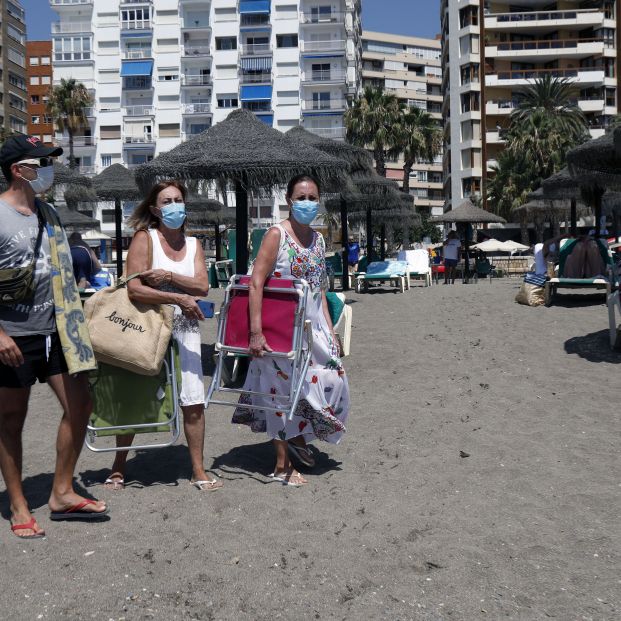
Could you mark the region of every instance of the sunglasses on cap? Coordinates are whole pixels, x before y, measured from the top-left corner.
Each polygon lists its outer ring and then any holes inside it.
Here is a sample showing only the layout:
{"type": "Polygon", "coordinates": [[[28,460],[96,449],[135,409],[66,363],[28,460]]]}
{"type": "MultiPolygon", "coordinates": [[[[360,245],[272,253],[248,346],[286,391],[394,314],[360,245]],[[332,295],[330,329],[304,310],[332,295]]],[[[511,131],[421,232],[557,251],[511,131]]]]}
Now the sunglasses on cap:
{"type": "Polygon", "coordinates": [[[40,168],[45,168],[53,165],[53,159],[49,157],[43,157],[39,158],[36,158],[21,160],[15,163],[21,165],[34,166],[40,168]]]}

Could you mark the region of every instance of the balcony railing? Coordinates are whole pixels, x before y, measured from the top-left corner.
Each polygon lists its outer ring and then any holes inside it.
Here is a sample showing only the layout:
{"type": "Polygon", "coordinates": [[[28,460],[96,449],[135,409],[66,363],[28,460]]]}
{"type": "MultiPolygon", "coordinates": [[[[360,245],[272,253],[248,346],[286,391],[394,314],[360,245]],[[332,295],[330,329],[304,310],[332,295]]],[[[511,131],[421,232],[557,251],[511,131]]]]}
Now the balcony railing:
{"type": "Polygon", "coordinates": [[[153,106],[139,105],[133,106],[128,106],[124,108],[124,112],[125,116],[139,117],[146,116],[152,116],[156,113],[153,106]]]}
{"type": "Polygon", "coordinates": [[[242,14],[240,17],[240,25],[242,28],[261,27],[270,26],[270,14],[242,14]]]}
{"type": "Polygon", "coordinates": [[[327,40],[323,41],[302,41],[302,51],[305,52],[340,51],[344,51],[346,48],[346,41],[342,40],[327,40]]]}
{"type": "Polygon", "coordinates": [[[187,86],[206,86],[212,84],[212,79],[210,75],[204,75],[200,74],[194,75],[190,74],[186,74],[181,76],[182,80],[182,85],[187,86]]]}
{"type": "Polygon", "coordinates": [[[186,45],[183,49],[183,56],[187,57],[210,56],[210,46],[192,46],[186,45]]]}
{"type": "Polygon", "coordinates": [[[50,3],[52,6],[57,5],[92,5],[94,0],[50,0],[50,3]]]}
{"type": "Polygon", "coordinates": [[[152,4],[152,0],[120,0],[120,5],[135,4],[140,4],[144,5],[148,4],[152,4]]]}
{"type": "Polygon", "coordinates": [[[347,100],[340,98],[335,98],[337,99],[321,100],[311,99],[302,101],[302,109],[306,111],[320,111],[341,110],[347,108],[347,100]]]}
{"type": "Polygon", "coordinates": [[[545,75],[548,75],[555,78],[577,78],[580,72],[597,71],[595,72],[604,71],[604,68],[590,67],[575,69],[534,69],[522,70],[500,71],[496,72],[492,71],[488,72],[487,75],[497,75],[498,80],[532,80],[545,75]]]}
{"type": "MultiPolygon", "coordinates": [[[[73,143],[74,147],[84,147],[95,146],[95,137],[91,136],[73,136],[73,143]]],[[[63,136],[55,138],[56,143],[61,146],[69,146],[69,136],[63,136]]]]}
{"type": "Polygon", "coordinates": [[[84,109],[84,114],[86,118],[93,118],[95,115],[95,108],[93,107],[88,107],[84,109]]]}
{"type": "Polygon", "coordinates": [[[200,30],[211,29],[211,26],[207,17],[206,19],[195,20],[191,20],[181,19],[181,30],[200,30]]]}
{"type": "Polygon", "coordinates": [[[63,33],[73,33],[92,32],[92,26],[90,22],[52,22],[51,26],[52,26],[51,32],[54,34],[63,33]]]}
{"type": "Polygon", "coordinates": [[[306,71],[302,76],[302,82],[338,82],[346,80],[347,76],[346,72],[335,70],[317,70],[306,73],[306,71]]]}
{"type": "Polygon", "coordinates": [[[97,172],[95,166],[79,166],[79,170],[80,174],[87,175],[93,175],[97,172]]]}
{"type": "Polygon", "coordinates": [[[503,13],[489,14],[484,17],[489,18],[494,18],[499,22],[520,22],[570,20],[576,19],[579,15],[592,13],[594,16],[602,11],[595,9],[586,9],[584,10],[571,10],[549,11],[534,11],[518,13],[503,13]]]}
{"type": "Polygon", "coordinates": [[[121,30],[152,30],[152,24],[151,20],[147,19],[145,20],[123,21],[121,23],[121,30]]]}
{"type": "Polygon", "coordinates": [[[123,89],[128,90],[150,90],[153,86],[151,78],[131,77],[133,78],[125,78],[123,85],[123,89]]]}
{"type": "Polygon", "coordinates": [[[345,127],[331,127],[327,128],[321,127],[305,127],[308,131],[312,133],[321,137],[329,138],[334,139],[345,139],[346,131],[345,127]]]}
{"type": "Polygon", "coordinates": [[[267,44],[247,44],[242,46],[239,53],[243,56],[258,56],[271,54],[272,50],[271,46],[268,42],[267,44]]]}
{"type": "Polygon", "coordinates": [[[546,40],[524,41],[518,41],[491,43],[486,47],[496,47],[498,51],[558,50],[563,49],[576,49],[580,43],[608,43],[608,47],[615,45],[613,39],[608,42],[600,38],[585,38],[583,39],[568,39],[546,40]]]}
{"type": "Polygon", "coordinates": [[[260,73],[240,73],[240,83],[244,84],[271,83],[272,79],[272,72],[262,72],[260,73]]]}
{"type": "Polygon", "coordinates": [[[152,135],[145,135],[143,136],[127,136],[123,139],[125,144],[139,144],[137,145],[144,144],[149,145],[154,144],[155,141],[152,135]]]}
{"type": "Polygon", "coordinates": [[[321,14],[316,13],[300,12],[300,20],[302,24],[340,24],[344,23],[346,14],[342,12],[321,13],[321,14]]]}
{"type": "Polygon", "coordinates": [[[189,115],[198,115],[211,114],[211,104],[207,103],[191,103],[189,104],[182,104],[181,108],[182,114],[189,115]]]}
{"type": "Polygon", "coordinates": [[[146,59],[153,58],[153,53],[151,49],[145,49],[136,49],[124,50],[122,54],[123,59],[133,60],[146,59]]]}

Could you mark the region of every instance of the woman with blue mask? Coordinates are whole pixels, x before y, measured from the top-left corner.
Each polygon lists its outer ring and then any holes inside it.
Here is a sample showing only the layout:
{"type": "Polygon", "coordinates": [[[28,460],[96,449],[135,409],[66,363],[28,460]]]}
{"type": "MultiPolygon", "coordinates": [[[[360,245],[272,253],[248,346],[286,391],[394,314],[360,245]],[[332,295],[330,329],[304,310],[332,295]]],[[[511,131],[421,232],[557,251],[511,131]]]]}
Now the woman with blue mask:
{"type": "MultiPolygon", "coordinates": [[[[201,357],[201,337],[198,322],[205,318],[195,298],[207,296],[208,280],[203,251],[196,238],[186,236],[184,229],[186,188],[177,181],[164,181],[155,185],[146,198],[136,209],[128,224],[137,231],[129,249],[127,260],[127,274],[140,273],[140,278],[128,282],[129,297],[136,302],[174,305],[173,336],[178,346],[181,371],[180,403],[184,420],[184,428],[192,465],[191,484],[201,491],[211,491],[222,487],[222,483],[205,472],[203,458],[205,426],[204,407],[205,398],[201,357]],[[149,248],[152,252],[152,262],[149,266],[149,248]]],[[[117,452],[111,473],[105,483],[109,489],[118,490],[124,487],[127,451],[117,452]]],[[[117,436],[117,446],[131,446],[133,435],[117,436]]]]}
{"type": "Polygon", "coordinates": [[[310,226],[317,215],[320,196],[317,180],[302,174],[288,183],[286,198],[290,211],[290,217],[267,231],[252,270],[249,299],[251,333],[250,344],[251,361],[241,400],[246,404],[252,404],[253,409],[239,408],[235,411],[232,423],[248,425],[253,431],[266,433],[273,440],[276,456],[276,465],[270,477],[286,485],[300,486],[308,482],[294,467],[292,457],[299,463],[311,469],[315,464],[314,454],[309,444],[316,439],[338,444],[345,431],[345,424],[349,409],[349,392],[347,379],[341,363],[338,343],[331,321],[325,293],[327,283],[324,238],[310,226]],[[297,409],[290,421],[282,413],[269,411],[262,407],[272,405],[271,400],[251,393],[256,392],[270,394],[289,393],[290,375],[284,363],[274,364],[274,359],[263,358],[263,352],[270,351],[262,332],[261,317],[263,286],[269,276],[303,279],[309,283],[306,316],[312,323],[313,339],[311,361],[297,409]]]}

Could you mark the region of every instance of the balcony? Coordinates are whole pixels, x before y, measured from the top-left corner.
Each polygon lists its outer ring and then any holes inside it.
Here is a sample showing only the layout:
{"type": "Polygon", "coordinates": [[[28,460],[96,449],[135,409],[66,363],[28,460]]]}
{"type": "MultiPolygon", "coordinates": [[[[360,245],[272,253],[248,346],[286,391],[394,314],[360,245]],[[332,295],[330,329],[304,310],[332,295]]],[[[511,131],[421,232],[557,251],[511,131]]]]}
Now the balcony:
{"type": "Polygon", "coordinates": [[[181,76],[181,82],[182,86],[189,87],[199,87],[210,86],[212,83],[212,78],[210,75],[196,74],[186,74],[181,76]]]}
{"type": "Polygon", "coordinates": [[[504,129],[497,129],[494,131],[486,131],[486,140],[487,144],[504,144],[507,138],[508,130],[504,129]]]}
{"type": "Polygon", "coordinates": [[[97,171],[95,166],[86,166],[80,165],[79,168],[79,173],[86,176],[91,176],[95,175],[97,171]]]}
{"type": "Polygon", "coordinates": [[[329,99],[314,99],[302,100],[302,109],[303,113],[317,113],[335,111],[342,111],[347,109],[347,100],[343,98],[329,99]]]}
{"type": "Polygon", "coordinates": [[[272,81],[272,72],[259,72],[257,73],[241,73],[239,77],[240,81],[240,84],[270,84],[272,81]]]}
{"type": "Polygon", "coordinates": [[[241,46],[240,51],[240,56],[264,56],[272,54],[272,48],[271,44],[267,43],[265,44],[248,44],[241,46]]]}
{"type": "Polygon", "coordinates": [[[73,6],[79,6],[90,5],[92,8],[93,0],[50,0],[50,5],[54,7],[73,6]]]}
{"type": "Polygon", "coordinates": [[[563,26],[573,26],[576,30],[591,26],[602,26],[604,22],[604,12],[597,9],[586,9],[582,10],[532,11],[490,14],[485,16],[485,30],[509,30],[525,28],[531,31],[535,29],[546,30],[553,30],[563,26]]]}
{"type": "Polygon", "coordinates": [[[327,40],[323,41],[301,41],[302,49],[301,48],[302,53],[323,52],[345,52],[346,48],[346,41],[342,40],[327,40]]]}
{"type": "Polygon", "coordinates": [[[93,29],[91,23],[92,22],[52,22],[51,26],[51,30],[52,34],[73,33],[91,33],[93,29]]]}
{"type": "Polygon", "coordinates": [[[125,5],[134,5],[138,4],[143,5],[150,5],[154,2],[151,0],[120,0],[120,7],[122,7],[125,5]]]}
{"type": "Polygon", "coordinates": [[[322,83],[325,84],[341,84],[347,82],[347,74],[345,71],[333,70],[314,70],[316,71],[305,72],[302,74],[301,79],[302,84],[322,83]]]}
{"type": "MultiPolygon", "coordinates": [[[[77,148],[82,147],[94,147],[96,143],[95,137],[91,136],[73,136],[73,146],[77,148]]],[[[67,136],[55,137],[55,143],[63,147],[69,147],[69,137],[67,136]]]]}
{"type": "Polygon", "coordinates": [[[340,24],[344,24],[346,13],[340,12],[323,12],[319,13],[315,12],[301,12],[299,16],[301,24],[308,25],[306,24],[319,25],[340,24]]]}
{"type": "Polygon", "coordinates": [[[270,14],[240,14],[240,29],[243,31],[247,31],[259,28],[263,29],[271,27],[270,14]]]}
{"type": "Polygon", "coordinates": [[[122,58],[126,60],[153,59],[153,53],[151,49],[145,49],[130,49],[122,51],[122,58]]]}
{"type": "Polygon", "coordinates": [[[205,45],[184,45],[182,52],[183,58],[206,57],[211,56],[210,47],[205,45]]]}
{"type": "Polygon", "coordinates": [[[212,30],[209,21],[209,17],[207,14],[204,18],[196,20],[188,19],[183,18],[181,22],[181,31],[197,31],[212,30]]]}
{"type": "Polygon", "coordinates": [[[346,127],[309,127],[305,126],[304,128],[308,131],[318,136],[338,140],[344,140],[346,135],[346,127]]]}
{"type": "Polygon", "coordinates": [[[121,23],[121,31],[152,31],[152,23],[150,19],[143,19],[145,20],[123,21],[121,23]]]}
{"type": "Polygon", "coordinates": [[[510,59],[514,62],[522,60],[531,60],[546,61],[569,57],[573,59],[585,58],[589,56],[603,54],[605,45],[604,41],[600,38],[587,38],[583,39],[569,39],[499,42],[494,45],[486,46],[486,58],[510,59]]]}
{"type": "Polygon", "coordinates": [[[209,115],[212,113],[211,108],[211,104],[207,103],[190,103],[188,104],[182,104],[181,109],[182,115],[186,116],[191,115],[209,115]]]}
{"type": "Polygon", "coordinates": [[[123,140],[125,147],[155,147],[155,140],[152,135],[146,134],[142,136],[125,136],[123,140]]]}
{"type": "Polygon", "coordinates": [[[566,78],[582,86],[602,84],[606,76],[603,68],[593,68],[586,67],[577,69],[539,69],[499,71],[494,73],[487,73],[485,80],[486,87],[503,86],[525,86],[530,84],[537,78],[547,75],[557,78],[566,78]]]}
{"type": "Polygon", "coordinates": [[[128,106],[123,108],[124,115],[131,117],[149,117],[154,116],[155,110],[153,106],[139,105],[132,106],[128,106]]]}
{"type": "Polygon", "coordinates": [[[134,91],[145,90],[151,90],[153,87],[152,79],[149,77],[127,77],[129,78],[124,78],[123,87],[124,90],[130,90],[134,91]]]}

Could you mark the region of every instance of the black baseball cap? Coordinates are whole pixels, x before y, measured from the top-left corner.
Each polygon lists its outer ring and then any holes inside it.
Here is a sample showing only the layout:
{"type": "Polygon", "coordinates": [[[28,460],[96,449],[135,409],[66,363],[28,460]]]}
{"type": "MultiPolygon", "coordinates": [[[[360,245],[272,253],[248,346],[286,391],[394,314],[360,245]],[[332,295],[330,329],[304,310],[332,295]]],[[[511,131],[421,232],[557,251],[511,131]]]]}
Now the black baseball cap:
{"type": "Polygon", "coordinates": [[[56,157],[62,155],[63,149],[59,147],[47,146],[36,136],[18,135],[8,137],[0,149],[0,166],[9,165],[19,161],[23,159],[45,157],[56,157]]]}

